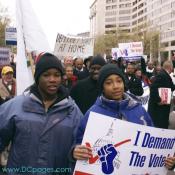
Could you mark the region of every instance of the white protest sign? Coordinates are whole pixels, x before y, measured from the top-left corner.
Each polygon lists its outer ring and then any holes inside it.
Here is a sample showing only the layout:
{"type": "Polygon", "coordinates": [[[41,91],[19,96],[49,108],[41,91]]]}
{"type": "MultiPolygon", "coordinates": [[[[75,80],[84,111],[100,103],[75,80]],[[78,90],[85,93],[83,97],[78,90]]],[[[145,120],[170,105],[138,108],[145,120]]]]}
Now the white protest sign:
{"type": "Polygon", "coordinates": [[[75,56],[83,58],[93,55],[93,42],[92,38],[76,37],[66,36],[58,33],[55,46],[54,53],[60,60],[63,60],[65,56],[66,57],[68,56],[75,57],[75,56]]]}
{"type": "Polygon", "coordinates": [[[6,65],[10,64],[10,49],[9,48],[1,47],[0,48],[0,66],[6,65]]]}
{"type": "Polygon", "coordinates": [[[167,156],[174,156],[175,146],[175,131],[173,130],[160,129],[136,124],[129,122],[120,120],[107,116],[91,112],[89,117],[82,144],[91,147],[93,156],[89,160],[85,161],[77,161],[74,173],[74,175],[101,175],[105,174],[118,175],[164,175],[167,173],[167,169],[164,166],[164,162],[167,156]]]}
{"type": "Polygon", "coordinates": [[[119,49],[120,49],[122,53],[122,57],[126,57],[125,58],[129,57],[133,57],[142,56],[143,54],[143,46],[142,42],[132,42],[128,43],[119,43],[118,46],[119,44],[119,49]]]}

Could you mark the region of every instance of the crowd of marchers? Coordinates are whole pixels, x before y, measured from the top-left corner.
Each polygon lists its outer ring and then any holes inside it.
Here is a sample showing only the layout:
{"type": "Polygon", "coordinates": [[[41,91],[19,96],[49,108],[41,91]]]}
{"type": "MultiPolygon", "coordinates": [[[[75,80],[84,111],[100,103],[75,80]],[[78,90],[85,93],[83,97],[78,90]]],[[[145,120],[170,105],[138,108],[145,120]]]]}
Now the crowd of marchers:
{"type": "MultiPolygon", "coordinates": [[[[37,59],[34,76],[34,83],[24,91],[22,95],[16,96],[16,70],[14,65],[6,65],[2,67],[0,83],[0,162],[1,168],[7,167],[8,168],[31,167],[40,168],[71,168],[72,172],[65,172],[61,174],[72,174],[76,160],[88,160],[92,155],[92,149],[85,145],[81,145],[82,141],[90,113],[95,112],[103,115],[138,124],[154,127],[168,129],[168,126],[175,130],[175,121],[169,119],[175,117],[173,112],[174,108],[173,98],[170,104],[161,99],[159,92],[159,88],[170,88],[172,92],[175,90],[174,67],[173,68],[174,59],[155,64],[150,61],[146,62],[142,57],[137,61],[128,61],[122,58],[116,60],[109,57],[104,58],[99,55],[86,58],[79,58],[65,57],[62,63],[55,55],[48,53],[41,53],[37,59]],[[143,95],[145,86],[148,86],[150,90],[150,96],[148,104],[148,110],[147,112],[138,99],[143,95]]],[[[175,163],[175,157],[172,155],[164,161],[166,169],[173,170],[175,163]]],[[[21,174],[18,172],[7,172],[7,174],[21,174]]],[[[54,172],[50,172],[49,174],[54,174],[54,172]]],[[[129,129],[125,132],[130,132],[129,129]]]]}

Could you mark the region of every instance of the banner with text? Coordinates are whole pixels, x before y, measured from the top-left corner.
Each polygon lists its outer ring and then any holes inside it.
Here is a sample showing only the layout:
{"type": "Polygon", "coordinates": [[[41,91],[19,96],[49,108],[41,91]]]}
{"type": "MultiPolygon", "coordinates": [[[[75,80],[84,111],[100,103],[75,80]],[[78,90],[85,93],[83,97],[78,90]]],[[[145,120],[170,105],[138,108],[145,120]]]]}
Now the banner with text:
{"type": "Polygon", "coordinates": [[[141,56],[145,56],[143,54],[143,49],[142,42],[135,42],[131,43],[119,43],[119,48],[112,48],[111,51],[112,57],[116,60],[120,57],[124,58],[126,60],[131,61],[135,61],[140,60],[141,56]]]}
{"type": "Polygon", "coordinates": [[[60,60],[63,60],[65,56],[78,57],[84,58],[93,55],[93,42],[92,38],[88,38],[67,36],[63,35],[58,33],[55,46],[54,53],[60,60]]]}
{"type": "MultiPolygon", "coordinates": [[[[86,174],[87,175],[101,175],[106,174],[117,175],[144,175],[149,174],[160,175],[164,175],[167,173],[167,169],[165,168],[164,163],[166,157],[174,155],[175,145],[175,130],[160,129],[132,123],[130,122],[124,121],[107,116],[91,112],[88,121],[83,140],[82,144],[92,148],[92,156],[89,160],[85,161],[77,161],[74,173],[74,175],[86,174]],[[96,126],[98,122],[98,128],[96,126]]],[[[144,120],[142,116],[139,120],[144,120]]]]}

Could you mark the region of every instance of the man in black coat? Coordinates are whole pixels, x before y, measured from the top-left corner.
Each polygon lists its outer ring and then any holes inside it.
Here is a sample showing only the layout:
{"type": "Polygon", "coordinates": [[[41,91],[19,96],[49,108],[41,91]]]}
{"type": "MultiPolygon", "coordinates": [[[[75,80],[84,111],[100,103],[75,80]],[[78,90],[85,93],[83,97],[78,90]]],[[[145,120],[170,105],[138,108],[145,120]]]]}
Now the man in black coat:
{"type": "Polygon", "coordinates": [[[131,93],[137,96],[141,96],[143,93],[142,83],[140,79],[138,79],[135,75],[135,65],[131,63],[128,63],[127,67],[126,68],[126,85],[130,93],[131,93]]]}
{"type": "Polygon", "coordinates": [[[83,66],[83,59],[81,58],[77,58],[75,61],[75,67],[73,71],[73,74],[79,79],[77,80],[81,80],[88,77],[89,76],[89,72],[86,67],[83,66]]]}
{"type": "Polygon", "coordinates": [[[86,78],[82,80],[78,81],[78,82],[71,90],[70,94],[71,96],[75,101],[82,113],[85,114],[88,109],[93,105],[96,100],[97,96],[98,98],[99,93],[98,82],[97,84],[98,76],[99,72],[102,66],[105,65],[105,60],[100,56],[96,56],[91,60],[89,73],[90,73],[89,77],[86,78]]]}
{"type": "Polygon", "coordinates": [[[150,96],[148,108],[148,111],[152,118],[155,126],[159,128],[163,128],[167,129],[169,124],[169,118],[170,108],[170,104],[168,104],[160,98],[158,90],[160,88],[170,88],[172,92],[173,91],[175,90],[175,86],[173,83],[171,78],[169,74],[172,72],[173,68],[172,62],[170,61],[165,61],[163,65],[163,68],[159,74],[155,77],[155,81],[152,84],[150,88],[150,96]]]}

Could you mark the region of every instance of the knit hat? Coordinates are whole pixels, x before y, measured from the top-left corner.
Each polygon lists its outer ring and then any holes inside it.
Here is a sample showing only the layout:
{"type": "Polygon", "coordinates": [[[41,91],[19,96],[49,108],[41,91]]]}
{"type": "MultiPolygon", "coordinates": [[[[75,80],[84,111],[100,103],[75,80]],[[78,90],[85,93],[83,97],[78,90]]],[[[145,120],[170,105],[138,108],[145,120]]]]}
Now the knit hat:
{"type": "Polygon", "coordinates": [[[119,69],[116,64],[106,64],[106,65],[102,67],[99,73],[99,77],[98,82],[100,90],[100,92],[102,92],[103,86],[103,84],[106,78],[111,75],[114,74],[119,75],[122,79],[124,83],[125,88],[126,88],[125,77],[121,70],[120,71],[120,67],[119,69]]]}
{"type": "Polygon", "coordinates": [[[61,63],[56,56],[53,55],[49,53],[44,53],[37,61],[35,69],[35,73],[34,76],[36,84],[38,83],[39,78],[41,74],[51,68],[55,68],[59,70],[61,73],[62,76],[63,74],[63,68],[61,63]]]}
{"type": "Polygon", "coordinates": [[[103,57],[99,55],[95,56],[95,57],[91,59],[90,66],[91,67],[93,65],[99,65],[104,66],[106,63],[103,57]]]}

